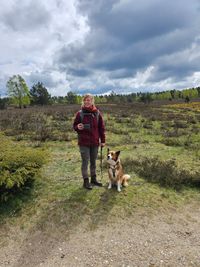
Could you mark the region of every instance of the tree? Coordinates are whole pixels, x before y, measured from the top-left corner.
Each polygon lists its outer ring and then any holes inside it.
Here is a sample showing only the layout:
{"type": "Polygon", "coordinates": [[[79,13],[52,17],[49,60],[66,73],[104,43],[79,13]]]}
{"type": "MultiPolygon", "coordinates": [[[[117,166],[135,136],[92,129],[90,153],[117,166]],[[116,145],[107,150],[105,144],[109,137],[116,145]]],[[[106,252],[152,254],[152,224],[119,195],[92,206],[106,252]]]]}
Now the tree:
{"type": "Polygon", "coordinates": [[[196,88],[198,93],[198,97],[200,97],[200,87],[198,87],[196,88]]]}
{"type": "Polygon", "coordinates": [[[146,104],[148,104],[153,101],[153,99],[151,93],[147,93],[149,92],[145,93],[142,93],[139,99],[140,101],[146,104]]]}
{"type": "Polygon", "coordinates": [[[30,104],[30,94],[29,89],[24,79],[19,75],[13,75],[7,82],[6,86],[8,91],[8,94],[14,104],[17,104],[21,109],[23,105],[25,108],[25,106],[30,104]]]}
{"type": "Polygon", "coordinates": [[[6,109],[7,105],[9,101],[9,99],[7,98],[1,98],[1,95],[0,98],[0,109],[6,109]]]}
{"type": "Polygon", "coordinates": [[[176,91],[175,89],[171,90],[170,89],[171,99],[175,99],[175,95],[176,91]]]}
{"type": "Polygon", "coordinates": [[[32,104],[45,105],[49,104],[50,102],[51,96],[48,92],[44,85],[40,82],[39,82],[32,86],[32,87],[30,91],[31,101],[32,104]]]}
{"type": "Polygon", "coordinates": [[[186,96],[185,98],[185,102],[188,103],[190,102],[190,100],[189,96],[186,96]]]}
{"type": "Polygon", "coordinates": [[[67,93],[67,94],[66,98],[68,103],[71,104],[77,104],[78,102],[78,97],[74,92],[70,91],[67,93]]]}

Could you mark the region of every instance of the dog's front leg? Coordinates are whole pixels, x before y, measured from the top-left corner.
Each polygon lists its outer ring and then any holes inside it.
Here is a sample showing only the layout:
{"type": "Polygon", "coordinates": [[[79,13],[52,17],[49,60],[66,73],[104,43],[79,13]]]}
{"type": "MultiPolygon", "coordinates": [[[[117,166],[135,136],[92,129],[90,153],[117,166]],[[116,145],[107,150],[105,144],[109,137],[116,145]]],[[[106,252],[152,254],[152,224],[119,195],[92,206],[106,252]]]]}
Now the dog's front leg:
{"type": "Polygon", "coordinates": [[[117,183],[117,191],[120,192],[121,192],[121,184],[119,180],[117,183]]]}
{"type": "Polygon", "coordinates": [[[113,182],[109,181],[108,189],[111,189],[112,187],[112,183],[113,182]]]}

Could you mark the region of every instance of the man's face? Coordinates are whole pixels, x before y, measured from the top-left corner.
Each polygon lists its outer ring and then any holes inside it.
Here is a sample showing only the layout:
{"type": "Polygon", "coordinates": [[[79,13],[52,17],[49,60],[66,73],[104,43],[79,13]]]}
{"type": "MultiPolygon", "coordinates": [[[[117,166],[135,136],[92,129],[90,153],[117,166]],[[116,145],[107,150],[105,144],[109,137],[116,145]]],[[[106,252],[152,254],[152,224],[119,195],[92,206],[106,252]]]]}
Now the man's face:
{"type": "Polygon", "coordinates": [[[93,106],[92,105],[92,99],[90,97],[86,97],[88,98],[85,98],[84,102],[84,106],[87,107],[93,106]]]}

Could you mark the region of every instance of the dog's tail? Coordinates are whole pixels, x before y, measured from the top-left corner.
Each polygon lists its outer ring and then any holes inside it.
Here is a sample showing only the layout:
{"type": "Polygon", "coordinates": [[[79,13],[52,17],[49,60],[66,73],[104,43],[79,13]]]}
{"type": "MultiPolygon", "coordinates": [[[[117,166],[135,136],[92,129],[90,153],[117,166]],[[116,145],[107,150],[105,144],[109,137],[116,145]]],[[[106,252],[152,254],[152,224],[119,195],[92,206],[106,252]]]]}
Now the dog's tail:
{"type": "Polygon", "coordinates": [[[126,174],[124,174],[123,177],[125,180],[129,180],[130,179],[130,175],[126,174]]]}
{"type": "Polygon", "coordinates": [[[123,186],[126,186],[124,187],[128,186],[127,180],[128,181],[130,179],[130,175],[126,174],[124,174],[123,177],[123,186]]]}

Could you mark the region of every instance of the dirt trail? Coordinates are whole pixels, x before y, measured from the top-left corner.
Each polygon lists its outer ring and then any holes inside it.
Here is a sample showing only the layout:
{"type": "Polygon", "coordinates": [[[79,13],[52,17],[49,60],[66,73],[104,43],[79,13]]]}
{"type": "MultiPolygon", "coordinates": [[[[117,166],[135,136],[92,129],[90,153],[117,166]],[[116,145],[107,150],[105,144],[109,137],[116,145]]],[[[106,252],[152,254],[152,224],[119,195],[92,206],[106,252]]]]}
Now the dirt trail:
{"type": "Polygon", "coordinates": [[[54,235],[48,235],[41,231],[37,230],[29,231],[13,228],[0,250],[0,266],[24,267],[27,266],[32,267],[41,266],[45,267],[54,266],[68,266],[66,267],[88,266],[139,267],[156,267],[160,266],[181,267],[200,266],[200,209],[197,203],[180,209],[157,214],[153,216],[147,216],[144,214],[137,214],[132,218],[117,221],[117,222],[98,226],[95,230],[89,230],[86,225],[79,225],[70,235],[59,233],[59,229],[55,229],[54,235]]]}

